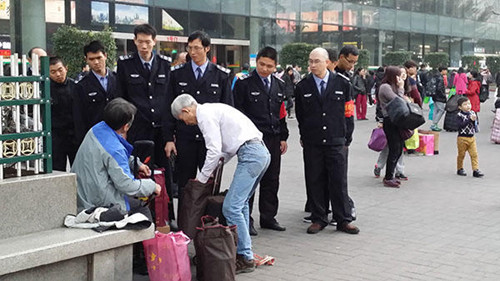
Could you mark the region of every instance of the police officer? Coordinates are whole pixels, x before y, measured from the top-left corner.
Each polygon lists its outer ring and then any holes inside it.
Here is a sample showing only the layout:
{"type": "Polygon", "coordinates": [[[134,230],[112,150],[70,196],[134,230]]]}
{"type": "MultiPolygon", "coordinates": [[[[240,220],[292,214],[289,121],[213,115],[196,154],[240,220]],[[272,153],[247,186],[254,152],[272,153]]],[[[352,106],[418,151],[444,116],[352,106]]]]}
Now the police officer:
{"type": "MultiPolygon", "coordinates": [[[[173,100],[178,96],[185,93],[191,94],[199,104],[217,102],[233,105],[233,97],[231,91],[231,81],[229,75],[229,70],[213,63],[208,60],[207,55],[210,50],[210,37],[205,32],[199,31],[195,31],[188,38],[188,44],[186,49],[190,58],[187,63],[175,66],[172,70],[170,82],[171,99],[168,104],[169,108],[173,100]]],[[[206,154],[205,142],[198,126],[188,126],[182,122],[175,119],[171,114],[169,109],[165,119],[165,134],[167,142],[165,146],[165,151],[167,158],[173,154],[177,155],[176,164],[177,183],[179,188],[179,198],[182,198],[182,189],[189,179],[196,177],[197,169],[201,169],[204,163],[206,154]]]]}
{"type": "Polygon", "coordinates": [[[135,27],[134,32],[134,42],[137,48],[138,52],[130,55],[120,57],[118,62],[117,77],[117,95],[129,101],[137,107],[137,113],[131,128],[128,133],[128,138],[132,144],[137,140],[152,140],[155,144],[155,151],[154,155],[155,163],[161,167],[167,167],[168,165],[163,149],[165,143],[162,130],[162,116],[171,110],[167,107],[167,96],[169,93],[168,83],[170,75],[170,63],[171,59],[162,55],[153,53],[153,49],[156,43],[156,30],[150,24],[143,24],[135,27]]]}
{"type": "Polygon", "coordinates": [[[346,169],[344,147],[352,137],[352,127],[353,104],[351,96],[351,87],[345,80],[338,75],[334,74],[327,69],[328,52],[322,48],[316,48],[309,54],[309,65],[311,72],[309,76],[298,83],[295,91],[296,103],[296,114],[299,125],[300,138],[303,149],[306,185],[311,203],[312,215],[312,224],[307,228],[307,233],[314,234],[318,233],[328,225],[327,214],[324,197],[328,194],[333,203],[333,211],[337,223],[337,230],[352,234],[359,234],[359,229],[351,223],[352,220],[348,193],[344,188],[344,177],[346,169]]]}
{"type": "Polygon", "coordinates": [[[81,143],[87,132],[94,125],[103,120],[104,107],[115,97],[116,81],[116,74],[106,67],[107,55],[104,47],[100,41],[93,41],[86,45],[83,50],[87,64],[91,70],[79,81],[77,81],[77,96],[74,98],[76,103],[74,109],[75,127],[78,143],[81,143]]]}
{"type": "Polygon", "coordinates": [[[61,58],[57,57],[50,57],[49,62],[50,90],[51,96],[51,109],[52,131],[53,157],[53,170],[66,171],[68,158],[71,166],[75,158],[78,147],[75,136],[74,120],[73,115],[73,100],[76,94],[76,87],[74,81],[67,77],[67,68],[61,58]]]}
{"type": "MultiPolygon", "coordinates": [[[[235,107],[249,117],[256,126],[263,134],[263,140],[271,155],[271,160],[270,165],[262,178],[260,182],[259,207],[260,215],[260,227],[285,232],[286,228],[280,225],[275,218],[278,210],[278,193],[281,155],[287,152],[287,139],[289,134],[286,122],[286,117],[283,110],[281,115],[280,110],[284,109],[285,85],[284,81],[272,74],[276,68],[277,60],[277,53],[275,49],[271,47],[264,47],[257,55],[257,65],[256,70],[246,76],[236,81],[235,86],[233,90],[235,102],[235,107]]],[[[251,219],[249,231],[251,235],[258,235],[253,225],[253,219],[251,219]]],[[[254,196],[252,196],[249,203],[250,207],[250,215],[253,208],[253,202],[254,196]]]]}

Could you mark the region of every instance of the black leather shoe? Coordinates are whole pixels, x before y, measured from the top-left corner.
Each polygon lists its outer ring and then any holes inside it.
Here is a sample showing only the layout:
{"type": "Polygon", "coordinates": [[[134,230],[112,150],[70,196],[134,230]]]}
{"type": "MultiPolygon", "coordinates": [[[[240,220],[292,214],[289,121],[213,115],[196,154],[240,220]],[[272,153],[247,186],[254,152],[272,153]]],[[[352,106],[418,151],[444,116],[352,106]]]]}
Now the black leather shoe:
{"type": "Polygon", "coordinates": [[[467,174],[463,168],[458,170],[457,171],[457,175],[462,176],[467,176],[467,174]]]}
{"type": "Polygon", "coordinates": [[[279,231],[285,231],[286,229],[286,228],[282,226],[276,221],[275,222],[267,224],[268,223],[261,223],[261,228],[265,229],[269,229],[279,231]]]}
{"type": "Polygon", "coordinates": [[[249,234],[252,236],[257,236],[258,234],[258,233],[255,228],[253,224],[250,224],[249,230],[249,234]]]}
{"type": "Polygon", "coordinates": [[[477,178],[481,177],[485,176],[484,175],[481,171],[477,169],[478,170],[474,170],[473,173],[473,177],[477,177],[477,178]]]}
{"type": "Polygon", "coordinates": [[[359,229],[359,228],[348,222],[343,222],[345,223],[339,224],[337,226],[337,230],[345,232],[349,234],[358,234],[360,230],[359,229]]]}

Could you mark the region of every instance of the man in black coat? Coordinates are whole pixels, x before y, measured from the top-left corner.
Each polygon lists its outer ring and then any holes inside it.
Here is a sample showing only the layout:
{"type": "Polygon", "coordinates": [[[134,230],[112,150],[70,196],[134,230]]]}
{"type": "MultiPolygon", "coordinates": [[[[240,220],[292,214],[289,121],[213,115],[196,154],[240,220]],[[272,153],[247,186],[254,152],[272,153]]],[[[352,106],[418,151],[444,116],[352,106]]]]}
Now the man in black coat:
{"type": "Polygon", "coordinates": [[[299,82],[295,90],[296,102],[296,113],[299,126],[300,139],[303,149],[306,184],[311,202],[312,222],[306,233],[316,234],[328,225],[327,210],[324,197],[328,195],[332,201],[334,217],[337,222],[337,230],[352,234],[359,234],[359,229],[352,224],[351,206],[344,178],[346,170],[346,154],[343,148],[348,145],[352,138],[353,126],[353,114],[354,108],[351,93],[351,85],[339,74],[335,74],[327,70],[328,52],[322,48],[316,48],[309,54],[309,66],[311,70],[311,75],[299,82]]]}
{"type": "MultiPolygon", "coordinates": [[[[192,95],[199,104],[208,103],[224,103],[233,106],[233,96],[231,90],[231,80],[229,74],[229,70],[213,63],[208,60],[207,55],[210,50],[210,37],[205,32],[199,31],[195,31],[188,38],[187,50],[190,58],[185,64],[178,65],[173,68],[170,81],[170,93],[169,100],[166,104],[168,108],[176,97],[186,93],[192,95]]],[[[179,198],[182,198],[182,190],[188,180],[196,177],[197,172],[204,164],[206,153],[205,143],[202,134],[197,126],[187,126],[184,122],[176,120],[171,114],[170,110],[164,112],[164,133],[167,142],[164,149],[167,157],[171,157],[172,154],[177,155],[175,171],[177,175],[177,182],[179,189],[179,198]]]]}
{"type": "Polygon", "coordinates": [[[170,75],[170,63],[171,59],[165,56],[153,53],[153,49],[156,43],[156,30],[150,24],[143,24],[135,27],[134,32],[134,42],[139,52],[120,57],[118,62],[117,77],[117,96],[122,97],[133,104],[137,107],[137,113],[131,128],[128,133],[128,139],[131,144],[138,140],[150,140],[154,141],[155,147],[154,159],[156,164],[161,167],[168,167],[168,162],[163,151],[165,143],[162,126],[162,116],[171,112],[167,106],[167,96],[169,92],[168,84],[170,75]]]}
{"type": "Polygon", "coordinates": [[[51,120],[52,124],[53,170],[66,171],[68,158],[71,166],[75,158],[78,147],[75,134],[73,111],[73,105],[76,92],[76,86],[73,80],[67,77],[67,68],[61,58],[57,57],[50,57],[49,62],[50,90],[51,98],[51,120]]]}
{"type": "Polygon", "coordinates": [[[116,86],[116,74],[106,67],[107,54],[104,47],[100,41],[93,41],[84,47],[83,51],[85,56],[86,62],[90,66],[90,71],[79,81],[77,81],[77,94],[75,98],[74,115],[76,136],[79,144],[81,142],[90,128],[99,122],[103,120],[104,107],[116,96],[115,92],[116,86]]]}
{"type": "MultiPolygon", "coordinates": [[[[257,67],[253,72],[237,80],[233,90],[235,103],[235,107],[244,113],[256,126],[263,134],[263,140],[271,155],[271,160],[270,165],[262,178],[260,182],[259,207],[260,215],[260,227],[285,232],[286,228],[280,225],[275,218],[277,214],[279,201],[278,198],[279,178],[281,162],[281,155],[287,152],[287,139],[289,134],[286,122],[286,115],[284,111],[285,87],[284,81],[272,74],[276,68],[277,62],[277,53],[275,49],[271,47],[264,47],[257,55],[257,67]]],[[[253,219],[250,219],[250,226],[249,230],[251,235],[258,235],[253,225],[253,219]]],[[[250,214],[252,213],[254,196],[252,196],[249,203],[250,209],[250,214]]]]}

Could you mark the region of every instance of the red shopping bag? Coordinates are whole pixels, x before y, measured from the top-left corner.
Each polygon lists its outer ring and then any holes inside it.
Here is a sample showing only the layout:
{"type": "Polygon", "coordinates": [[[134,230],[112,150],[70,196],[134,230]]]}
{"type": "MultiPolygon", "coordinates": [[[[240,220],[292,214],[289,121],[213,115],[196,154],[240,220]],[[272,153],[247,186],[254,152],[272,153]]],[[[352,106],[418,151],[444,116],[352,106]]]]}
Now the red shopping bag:
{"type": "Polygon", "coordinates": [[[155,234],[155,238],[143,241],[144,248],[148,270],[150,281],[190,281],[191,279],[190,263],[188,253],[188,245],[191,241],[189,237],[182,232],[171,232],[166,234],[156,231],[155,234]]]}

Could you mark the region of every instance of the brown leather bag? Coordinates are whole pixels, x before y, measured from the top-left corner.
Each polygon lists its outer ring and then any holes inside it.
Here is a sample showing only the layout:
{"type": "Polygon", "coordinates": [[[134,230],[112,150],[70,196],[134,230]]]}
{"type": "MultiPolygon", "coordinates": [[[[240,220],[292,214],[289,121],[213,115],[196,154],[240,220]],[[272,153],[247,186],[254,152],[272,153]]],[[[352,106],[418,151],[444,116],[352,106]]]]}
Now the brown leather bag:
{"type": "Polygon", "coordinates": [[[201,281],[231,281],[235,280],[236,261],[236,252],[238,239],[236,225],[230,226],[224,226],[219,223],[217,218],[209,216],[203,216],[201,219],[201,227],[197,228],[198,232],[194,241],[196,254],[197,279],[201,281]]]}

